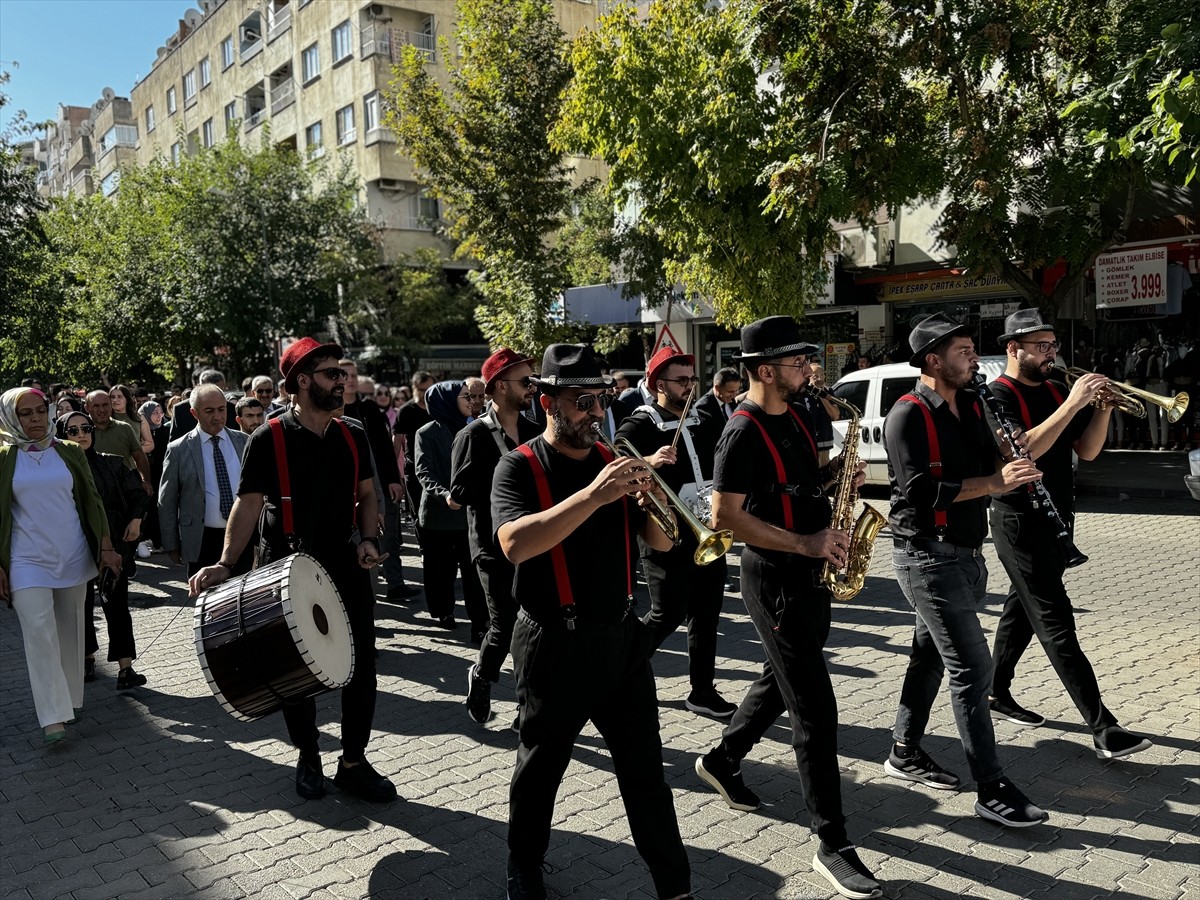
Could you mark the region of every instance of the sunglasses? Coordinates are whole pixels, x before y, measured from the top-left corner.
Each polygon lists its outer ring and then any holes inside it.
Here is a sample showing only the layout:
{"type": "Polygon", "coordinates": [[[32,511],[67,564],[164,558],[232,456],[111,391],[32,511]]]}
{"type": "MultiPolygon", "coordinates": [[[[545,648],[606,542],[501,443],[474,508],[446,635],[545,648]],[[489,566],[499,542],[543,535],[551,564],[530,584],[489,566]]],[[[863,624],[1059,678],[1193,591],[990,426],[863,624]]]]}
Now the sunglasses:
{"type": "Polygon", "coordinates": [[[607,393],[599,394],[584,394],[579,396],[573,401],[576,408],[582,412],[587,412],[591,410],[594,405],[599,404],[600,411],[605,411],[609,409],[613,400],[612,394],[607,393]]]}
{"type": "Polygon", "coordinates": [[[515,383],[520,384],[526,390],[532,389],[535,385],[536,375],[531,375],[516,379],[496,379],[499,381],[510,383],[515,383]]]}
{"type": "Polygon", "coordinates": [[[329,367],[321,369],[315,370],[310,375],[321,374],[331,381],[346,380],[348,377],[348,372],[344,369],[337,367],[329,367]]]}
{"type": "Polygon", "coordinates": [[[254,393],[258,396],[265,396],[274,394],[274,388],[261,388],[255,390],[254,393]]]}
{"type": "Polygon", "coordinates": [[[85,424],[81,426],[69,426],[66,430],[67,435],[74,437],[79,435],[80,433],[89,435],[94,433],[94,426],[85,424]]]}

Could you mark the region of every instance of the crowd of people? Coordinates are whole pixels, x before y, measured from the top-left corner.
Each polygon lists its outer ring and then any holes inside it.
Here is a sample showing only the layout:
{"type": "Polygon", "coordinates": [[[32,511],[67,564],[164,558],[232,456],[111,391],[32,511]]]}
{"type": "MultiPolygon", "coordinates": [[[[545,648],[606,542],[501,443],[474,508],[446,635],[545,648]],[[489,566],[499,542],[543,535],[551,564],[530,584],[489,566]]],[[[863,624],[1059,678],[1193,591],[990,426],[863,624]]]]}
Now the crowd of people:
{"type": "MultiPolygon", "coordinates": [[[[790,317],[771,317],[745,326],[734,363],[701,385],[694,356],[665,346],[650,359],[641,385],[608,373],[587,345],[552,344],[539,361],[500,347],[473,378],[439,380],[420,370],[402,390],[373,383],[337,345],[305,338],[290,345],[280,361],[281,381],[262,374],[230,392],[219,370],[200,371],[191,390],[165,398],[125,384],[81,393],[31,380],[0,395],[0,595],[19,617],[37,718],[47,744],[63,741],[96,674],[93,602],[101,601],[118,691],[143,686],[127,594],[138,562],[157,550],[186,571],[192,597],[302,552],[324,567],[346,611],[354,646],[353,676],[341,687],[341,752],[333,782],[370,803],[396,799],[395,784],[366,759],[376,703],[374,569],[380,568],[387,598],[406,604],[423,598],[430,628],[457,629],[455,584],[460,585],[474,658],[466,673],[465,713],[480,724],[492,718],[491,692],[510,653],[516,680],[518,749],[510,789],[507,879],[509,898],[545,898],[544,869],[557,791],[583,726],[592,721],[608,745],[632,834],[660,898],[690,897],[690,866],[663,771],[653,654],[680,625],[687,627],[688,710],[726,723],[721,740],[695,761],[696,776],[734,810],[753,811],[762,803],[744,777],[744,762],[785,710],[811,828],[819,841],[812,865],[845,898],[881,897],[882,888],[858,855],[842,802],[836,695],[823,652],[832,622],[831,592],[818,574],[871,553],[832,521],[830,490],[864,481],[863,463],[831,455],[837,407],[811,388],[825,386],[818,353],[790,317]],[[705,538],[692,521],[740,541],[740,594],[762,644],[762,672],[741,698],[716,681],[720,615],[729,584],[726,557],[700,553],[705,538]],[[420,589],[406,577],[400,555],[409,529],[421,557],[420,589]],[[649,610],[635,608],[639,573],[648,587],[649,610]]],[[[1055,331],[1032,309],[1010,315],[1000,342],[1008,370],[986,391],[973,389],[980,360],[966,327],[941,313],[917,323],[909,337],[914,385],[886,418],[893,570],[914,616],[912,647],[884,773],[935,790],[959,790],[963,782],[921,748],[930,713],[944,678],[983,818],[1005,827],[1034,827],[1050,817],[1017,787],[1002,763],[992,721],[1037,728],[1046,721],[1012,694],[1018,661],[1036,635],[1092,733],[1096,756],[1109,760],[1147,749],[1150,740],[1124,729],[1102,701],[1063,586],[1073,514],[1072,451],[1087,462],[1103,449],[1114,414],[1109,374],[1088,373],[1069,386],[1057,380],[1055,331]],[[989,530],[1011,585],[991,649],[978,619],[988,575],[980,550],[989,530]],[[995,440],[996,416],[1011,416],[1009,444],[995,440]],[[1001,398],[1003,412],[983,408],[979,396],[1001,398]]],[[[326,792],[312,693],[282,699],[286,732],[296,751],[295,790],[309,801],[326,792]]]]}

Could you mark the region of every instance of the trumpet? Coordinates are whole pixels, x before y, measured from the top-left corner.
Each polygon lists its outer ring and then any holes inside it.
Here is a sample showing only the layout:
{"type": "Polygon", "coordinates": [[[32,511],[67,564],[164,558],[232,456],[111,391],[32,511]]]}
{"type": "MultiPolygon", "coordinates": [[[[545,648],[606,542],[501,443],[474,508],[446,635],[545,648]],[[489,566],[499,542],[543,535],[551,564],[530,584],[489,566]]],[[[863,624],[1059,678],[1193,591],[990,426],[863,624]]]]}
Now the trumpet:
{"type": "Polygon", "coordinates": [[[642,461],[645,465],[650,477],[666,495],[667,501],[665,505],[650,490],[643,493],[647,503],[647,511],[655,523],[674,544],[679,545],[683,539],[679,524],[680,518],[693,533],[699,543],[692,557],[696,565],[708,565],[723,557],[733,545],[733,533],[729,530],[714,530],[707,527],[678,496],[637,450],[628,439],[622,438],[614,442],[604,434],[598,422],[592,425],[599,443],[603,444],[614,456],[626,456],[642,461]]]}
{"type": "MultiPolygon", "coordinates": [[[[1191,397],[1185,392],[1181,392],[1172,397],[1167,397],[1134,387],[1124,382],[1114,382],[1110,380],[1105,390],[1106,395],[1093,402],[1107,402],[1124,413],[1139,418],[1145,418],[1147,414],[1146,404],[1148,403],[1164,408],[1169,423],[1176,423],[1187,410],[1191,397]]],[[[1068,386],[1072,385],[1081,377],[1090,373],[1081,368],[1075,367],[1065,368],[1057,367],[1051,371],[1061,375],[1068,386]]]]}

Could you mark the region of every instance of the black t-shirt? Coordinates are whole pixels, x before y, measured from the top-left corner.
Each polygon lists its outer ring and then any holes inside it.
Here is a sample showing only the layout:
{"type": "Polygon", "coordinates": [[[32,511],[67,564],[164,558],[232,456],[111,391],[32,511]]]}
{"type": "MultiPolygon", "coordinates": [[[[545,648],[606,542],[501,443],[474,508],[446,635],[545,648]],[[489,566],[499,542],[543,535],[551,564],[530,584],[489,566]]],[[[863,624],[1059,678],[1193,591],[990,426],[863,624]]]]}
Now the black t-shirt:
{"type": "Polygon", "coordinates": [[[974,391],[959,390],[956,400],[958,418],[951,411],[949,405],[938,393],[918,381],[911,392],[924,399],[931,411],[938,438],[942,466],[940,478],[932,474],[930,444],[925,416],[914,402],[897,402],[886,417],[884,427],[891,495],[890,527],[895,538],[938,539],[933,511],[943,509],[948,517],[944,541],[960,547],[980,548],[987,533],[986,511],[990,501],[990,495],[955,503],[964,479],[992,475],[1000,452],[983,412],[982,403],[974,391]]]}
{"type": "MultiPolygon", "coordinates": [[[[356,523],[357,490],[353,454],[337,421],[330,422],[323,435],[318,435],[299,423],[290,409],[278,418],[282,424],[292,497],[293,525],[303,549],[328,566],[339,563],[356,523]]],[[[266,495],[268,505],[263,526],[263,539],[272,549],[272,558],[277,559],[291,552],[284,537],[280,503],[280,489],[272,426],[257,429],[250,437],[244,453],[238,494],[260,493],[266,495]]],[[[355,423],[346,423],[358,450],[357,481],[370,480],[374,475],[365,431],[355,423]]]]}
{"type": "MultiPolygon", "coordinates": [[[[450,498],[465,507],[468,526],[468,538],[472,559],[505,560],[494,543],[491,510],[491,495],[493,476],[503,455],[517,446],[502,429],[493,428],[490,417],[476,419],[460,431],[454,438],[451,453],[451,475],[450,498]],[[502,440],[506,449],[502,454],[496,436],[502,440]]],[[[538,425],[523,415],[517,415],[517,432],[521,442],[531,441],[542,432],[538,425]]]]}
{"type": "Polygon", "coordinates": [[[805,394],[796,404],[807,411],[814,428],[814,436],[819,451],[824,450],[831,450],[833,446],[834,434],[832,420],[820,399],[812,394],[805,394]]]}
{"type": "MultiPolygon", "coordinates": [[[[758,427],[750,418],[735,413],[724,427],[716,447],[714,470],[714,491],[747,495],[744,509],[759,519],[785,529],[784,504],[790,502],[793,518],[792,532],[799,534],[814,534],[828,527],[832,517],[830,502],[824,493],[814,444],[809,439],[813,427],[803,408],[792,408],[808,430],[807,436],[791,411],[776,415],[766,414],[757,404],[748,400],[737,406],[763,425],[783,462],[786,482],[779,482],[775,460],[758,427]]],[[[753,547],[755,551],[767,558],[781,562],[789,556],[783,552],[753,547]]],[[[822,560],[795,556],[804,565],[814,567],[822,565],[822,560]]]]}
{"type": "Polygon", "coordinates": [[[403,404],[399,410],[393,428],[393,432],[403,435],[406,440],[406,474],[413,474],[415,463],[415,434],[425,424],[432,421],[432,417],[425,408],[420,407],[415,398],[403,404]]]}
{"type": "MultiPolygon", "coordinates": [[[[561,541],[578,620],[609,623],[621,622],[626,610],[633,565],[639,556],[635,537],[645,518],[633,498],[604,505],[561,541]],[[627,546],[621,546],[628,531],[627,546]]],[[[493,541],[501,525],[543,511],[530,462],[521,452],[513,451],[502,458],[496,469],[491,492],[492,517],[494,524],[493,541]]],[[[537,622],[549,625],[560,617],[560,601],[550,551],[516,565],[513,593],[520,607],[537,622]]],[[[606,462],[595,447],[585,460],[576,460],[556,451],[540,435],[527,443],[546,472],[553,506],[590,485],[606,462]]]]}
{"type": "MultiPolygon", "coordinates": [[[[1050,450],[1036,460],[1036,464],[1043,474],[1042,483],[1050,494],[1056,508],[1063,517],[1074,509],[1074,486],[1072,464],[1072,448],[1092,420],[1093,407],[1087,406],[1073,417],[1050,450]]],[[[1040,424],[1058,409],[1059,405],[1047,383],[1036,386],[1027,386],[1014,379],[1006,379],[993,382],[989,385],[1009,420],[1027,429],[1040,424]],[[1018,392],[1025,402],[1024,408],[1016,397],[1018,392]],[[1028,410],[1029,421],[1023,415],[1023,408],[1028,410]]],[[[1030,494],[1028,488],[1023,487],[996,498],[996,502],[1004,504],[1018,510],[1029,510],[1030,494]]],[[[1062,382],[1054,381],[1054,387],[1065,400],[1070,389],[1062,382]]]]}

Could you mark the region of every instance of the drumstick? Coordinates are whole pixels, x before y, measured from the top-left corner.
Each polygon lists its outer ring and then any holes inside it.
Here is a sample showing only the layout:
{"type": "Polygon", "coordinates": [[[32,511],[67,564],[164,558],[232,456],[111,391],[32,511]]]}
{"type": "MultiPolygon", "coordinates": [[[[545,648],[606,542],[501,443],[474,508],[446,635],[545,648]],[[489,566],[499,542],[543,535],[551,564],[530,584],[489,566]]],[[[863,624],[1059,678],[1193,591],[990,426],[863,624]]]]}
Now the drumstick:
{"type": "Polygon", "coordinates": [[[687,398],[683,412],[680,417],[680,422],[670,446],[670,450],[674,451],[685,422],[693,398],[696,392],[694,384],[687,398]]]}

